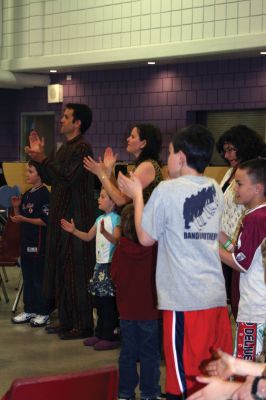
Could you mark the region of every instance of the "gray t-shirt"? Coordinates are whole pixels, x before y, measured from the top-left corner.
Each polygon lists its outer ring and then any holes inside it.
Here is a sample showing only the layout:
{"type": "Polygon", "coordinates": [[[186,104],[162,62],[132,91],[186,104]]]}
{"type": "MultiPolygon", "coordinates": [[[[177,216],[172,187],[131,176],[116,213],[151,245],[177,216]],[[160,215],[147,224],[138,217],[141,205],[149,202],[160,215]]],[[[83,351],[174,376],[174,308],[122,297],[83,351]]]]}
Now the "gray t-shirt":
{"type": "Polygon", "coordinates": [[[143,229],[154,239],[158,241],[158,252],[156,276],[156,283],[158,298],[158,308],[166,310],[187,311],[207,309],[226,305],[226,296],[224,279],[219,254],[218,238],[223,205],[223,194],[217,183],[212,179],[202,176],[185,176],[162,182],[157,186],[145,207],[142,222],[143,229]]]}

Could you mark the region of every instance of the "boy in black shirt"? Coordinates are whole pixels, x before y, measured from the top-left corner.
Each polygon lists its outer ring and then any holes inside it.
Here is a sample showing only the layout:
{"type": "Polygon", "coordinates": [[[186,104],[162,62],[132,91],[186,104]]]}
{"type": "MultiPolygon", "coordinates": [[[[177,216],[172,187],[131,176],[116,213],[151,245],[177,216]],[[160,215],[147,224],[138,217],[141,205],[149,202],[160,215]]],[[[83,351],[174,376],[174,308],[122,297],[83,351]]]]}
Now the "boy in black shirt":
{"type": "Polygon", "coordinates": [[[49,306],[43,295],[42,285],[43,285],[45,246],[49,207],[49,191],[43,184],[38,169],[38,164],[33,161],[29,161],[26,170],[26,178],[28,183],[32,184],[32,188],[24,193],[23,197],[12,197],[12,204],[16,215],[10,218],[14,223],[21,223],[21,265],[23,277],[24,289],[23,295],[24,305],[24,311],[11,319],[13,323],[18,324],[30,322],[31,327],[38,327],[45,326],[49,322],[49,306]]]}

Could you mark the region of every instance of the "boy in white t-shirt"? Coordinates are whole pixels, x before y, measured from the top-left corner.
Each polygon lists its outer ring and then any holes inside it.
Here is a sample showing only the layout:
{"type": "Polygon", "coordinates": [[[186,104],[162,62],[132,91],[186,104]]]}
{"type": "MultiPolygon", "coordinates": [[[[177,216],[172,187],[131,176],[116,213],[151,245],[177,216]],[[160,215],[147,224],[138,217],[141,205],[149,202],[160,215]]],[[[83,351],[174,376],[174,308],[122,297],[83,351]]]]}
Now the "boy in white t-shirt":
{"type": "Polygon", "coordinates": [[[95,335],[84,340],[84,345],[89,346],[93,346],[95,350],[109,350],[118,348],[120,344],[116,330],[118,323],[118,317],[115,296],[115,292],[110,273],[111,264],[113,253],[121,235],[120,222],[121,218],[114,210],[115,204],[102,187],[98,201],[99,209],[106,213],[98,217],[89,232],[82,232],[76,228],[73,219],[70,223],[62,218],[61,225],[64,230],[72,234],[78,238],[85,241],[89,241],[96,237],[96,263],[93,276],[89,283],[89,291],[93,296],[94,301],[98,316],[97,325],[95,331],[95,335]]]}
{"type": "Polygon", "coordinates": [[[192,125],[175,134],[169,146],[168,168],[171,179],[160,183],[154,191],[144,209],[141,186],[137,178],[132,175],[132,180],[120,174],[119,181],[120,189],[133,199],[135,210],[135,224],[140,244],[148,246],[158,240],[158,254],[156,272],[156,284],[158,299],[158,308],[163,310],[163,319],[164,351],[166,362],[166,385],[167,399],[183,399],[197,389],[196,377],[200,372],[201,363],[210,358],[210,347],[219,347],[230,353],[232,349],[231,328],[226,303],[225,284],[219,254],[218,237],[223,206],[223,195],[219,186],[214,180],[203,176],[204,169],[209,163],[213,152],[214,140],[212,135],[204,126],[192,125]]]}
{"type": "Polygon", "coordinates": [[[236,244],[234,248],[229,239],[223,246],[228,249],[220,248],[220,254],[222,261],[234,269],[240,272],[240,299],[237,317],[237,328],[235,346],[235,356],[242,359],[253,360],[260,358],[263,350],[263,343],[265,340],[266,318],[266,286],[264,280],[264,271],[262,249],[262,245],[266,237],[266,159],[258,158],[241,164],[237,169],[235,176],[236,183],[235,194],[235,201],[239,204],[243,204],[246,208],[245,215],[242,221],[236,244]],[[232,253],[228,251],[231,248],[232,253]]]}

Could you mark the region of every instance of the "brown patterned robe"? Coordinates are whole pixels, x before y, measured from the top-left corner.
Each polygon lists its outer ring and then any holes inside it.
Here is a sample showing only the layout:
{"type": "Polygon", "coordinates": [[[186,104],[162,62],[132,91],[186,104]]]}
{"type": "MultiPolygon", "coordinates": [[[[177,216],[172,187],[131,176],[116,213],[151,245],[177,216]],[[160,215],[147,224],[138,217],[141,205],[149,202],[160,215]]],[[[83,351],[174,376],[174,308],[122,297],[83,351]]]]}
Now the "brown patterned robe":
{"type": "Polygon", "coordinates": [[[46,158],[41,165],[44,182],[51,186],[51,197],[47,239],[44,290],[46,295],[50,300],[55,299],[55,303],[58,309],[59,320],[61,326],[69,329],[88,330],[92,332],[93,326],[91,301],[88,296],[87,285],[92,273],[95,262],[95,247],[94,242],[85,242],[62,230],[60,226],[60,219],[64,218],[69,221],[73,217],[76,227],[82,231],[88,231],[94,223],[94,176],[83,168],[83,158],[88,155],[92,156],[91,146],[84,140],[84,136],[80,135],[67,142],[57,151],[54,160],[46,158]]]}

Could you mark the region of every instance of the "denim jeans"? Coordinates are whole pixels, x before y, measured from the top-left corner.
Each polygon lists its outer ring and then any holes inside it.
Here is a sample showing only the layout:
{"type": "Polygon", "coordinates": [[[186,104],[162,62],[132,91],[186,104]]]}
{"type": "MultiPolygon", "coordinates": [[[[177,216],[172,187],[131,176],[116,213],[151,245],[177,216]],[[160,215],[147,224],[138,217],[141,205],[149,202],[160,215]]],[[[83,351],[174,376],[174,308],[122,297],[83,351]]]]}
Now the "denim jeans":
{"type": "Polygon", "coordinates": [[[122,340],[122,345],[119,360],[119,397],[134,398],[136,385],[140,384],[141,398],[148,399],[155,398],[160,395],[161,391],[159,382],[160,378],[160,345],[159,322],[158,320],[135,321],[131,320],[120,320],[120,324],[122,340]],[[140,377],[138,376],[137,365],[138,359],[140,363],[140,377]]]}

